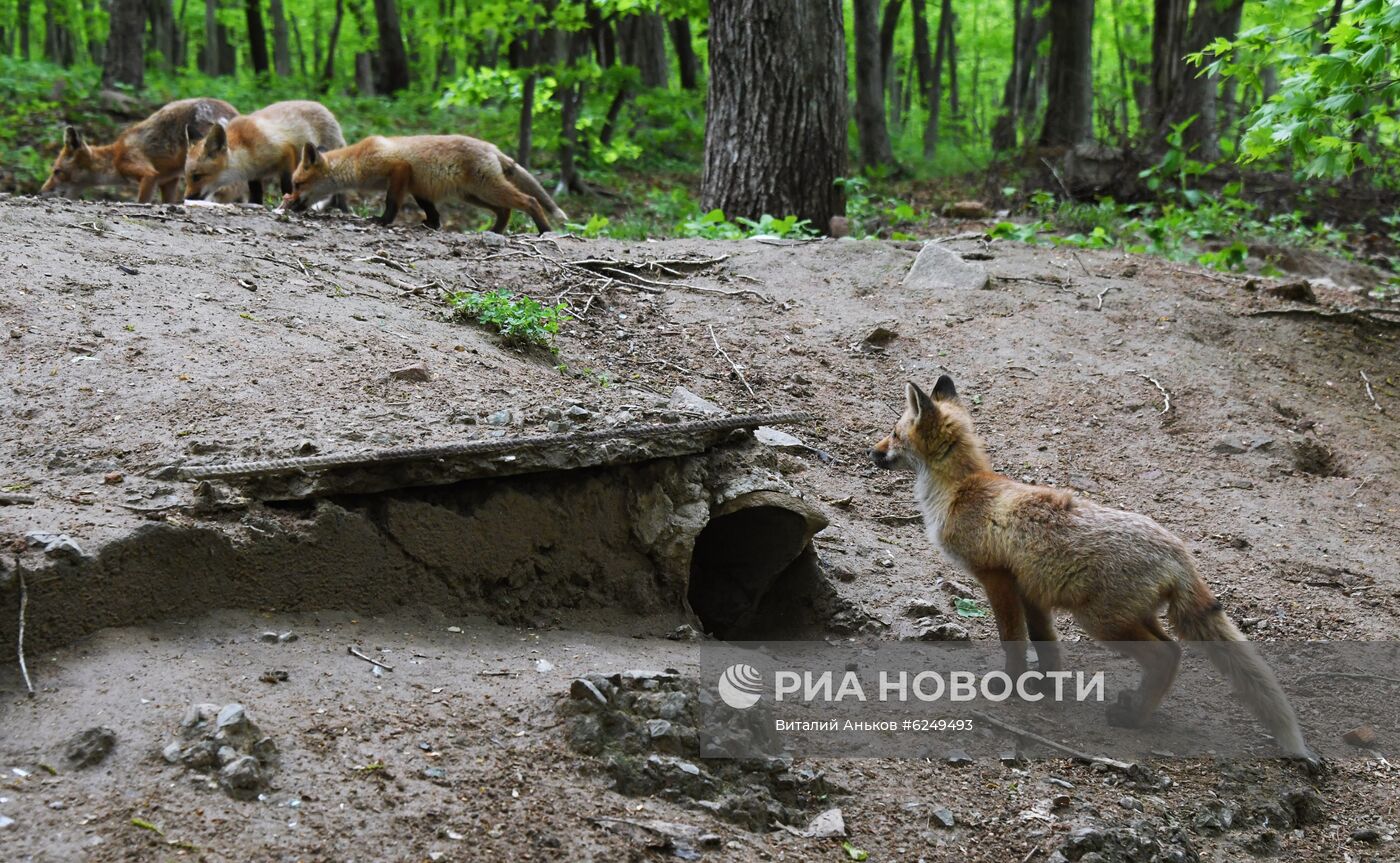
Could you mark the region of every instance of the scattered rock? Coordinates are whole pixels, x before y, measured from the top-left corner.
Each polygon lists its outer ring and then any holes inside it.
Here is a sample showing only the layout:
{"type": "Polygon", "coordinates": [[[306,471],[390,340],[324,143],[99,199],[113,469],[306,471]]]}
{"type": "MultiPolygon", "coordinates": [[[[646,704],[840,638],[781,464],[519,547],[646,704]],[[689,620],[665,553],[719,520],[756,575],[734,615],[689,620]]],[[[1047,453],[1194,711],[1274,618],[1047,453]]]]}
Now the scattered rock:
{"type": "Polygon", "coordinates": [[[290,631],[286,631],[278,634],[278,639],[279,643],[290,643],[299,640],[299,636],[295,633],[290,631]]]}
{"type": "Polygon", "coordinates": [[[554,670],[554,664],[547,659],[539,658],[535,664],[535,671],[542,673],[546,673],[554,670]]]}
{"type": "Polygon", "coordinates": [[[973,759],[964,749],[953,749],[948,751],[945,757],[945,762],[953,766],[964,766],[974,763],[973,759]]]}
{"type": "Polygon", "coordinates": [[[85,555],[76,541],[66,534],[58,534],[42,531],[30,531],[25,534],[26,541],[30,547],[40,547],[45,555],[67,557],[73,559],[81,559],[85,555]]]}
{"type": "Polygon", "coordinates": [[[593,681],[579,677],[571,683],[569,693],[572,699],[584,701],[588,701],[601,706],[608,704],[608,696],[593,681]]]}
{"type": "Polygon", "coordinates": [[[721,414],[725,411],[714,403],[701,397],[684,387],[675,387],[667,404],[671,409],[681,411],[706,414],[721,414]]]}
{"type": "Polygon", "coordinates": [[[984,269],[977,264],[964,261],[958,254],[934,242],[929,242],[924,245],[903,281],[902,286],[918,290],[933,291],[956,290],[980,290],[987,287],[990,280],[984,269]]]}
{"type": "Polygon", "coordinates": [[[1369,827],[1355,830],[1351,832],[1350,837],[1353,841],[1361,842],[1371,844],[1379,843],[1381,839],[1381,833],[1375,828],[1369,827]]]}
{"type": "Polygon", "coordinates": [[[877,325],[861,340],[860,347],[864,350],[882,350],[898,336],[897,331],[891,326],[877,325]]]}
{"type": "Polygon", "coordinates": [[[970,641],[970,635],[969,631],[959,624],[951,622],[941,622],[926,618],[915,622],[915,627],[910,637],[905,640],[930,641],[970,641]]]}
{"type": "Polygon", "coordinates": [[[845,217],[841,216],[832,216],[829,221],[829,228],[828,232],[829,236],[835,239],[840,239],[851,235],[851,228],[849,220],[845,217]]]}
{"type": "Polygon", "coordinates": [[[235,758],[224,765],[220,771],[218,780],[221,788],[232,797],[239,799],[253,799],[260,793],[266,782],[260,763],[257,758],[251,755],[244,755],[235,758]]]}
{"type": "Polygon", "coordinates": [[[278,669],[270,669],[263,671],[259,678],[260,681],[271,684],[289,681],[289,674],[286,670],[278,669]]]}
{"type": "Polygon", "coordinates": [[[1279,851],[1281,847],[1281,839],[1279,833],[1275,830],[1266,828],[1247,838],[1242,844],[1246,851],[1256,856],[1271,856],[1279,851]]]}
{"type": "Polygon", "coordinates": [[[976,592],[969,586],[963,582],[953,579],[942,580],[939,586],[944,591],[961,598],[975,598],[976,592]]]}
{"type": "Polygon", "coordinates": [[[840,808],[832,808],[824,811],[811,820],[806,828],[801,834],[808,838],[822,838],[845,837],[847,833],[842,812],[840,808]]]}
{"type": "Polygon", "coordinates": [[[1230,436],[1219,439],[1212,447],[1212,452],[1225,455],[1240,454],[1256,450],[1268,449],[1274,443],[1273,439],[1265,435],[1254,435],[1249,437],[1235,436],[1230,436]]]}
{"type": "Polygon", "coordinates": [[[124,474],[118,471],[113,471],[104,474],[103,483],[108,485],[119,484],[124,481],[124,474]]]}
{"type": "Polygon", "coordinates": [[[571,405],[565,412],[565,416],[570,420],[577,422],[586,422],[593,417],[593,412],[579,405],[571,405]]]}
{"type": "Polygon", "coordinates": [[[759,426],[754,432],[755,439],[767,446],[783,452],[794,453],[805,453],[810,449],[799,438],[786,432],[766,426],[759,426]]]}
{"type": "Polygon", "coordinates": [[[483,420],[484,424],[498,426],[508,426],[514,424],[516,417],[515,413],[509,409],[502,409],[490,414],[483,420]]]}
{"type": "Polygon", "coordinates": [[[17,823],[14,819],[0,814],[0,830],[4,830],[12,828],[17,823]]]}
{"type": "Polygon", "coordinates": [[[1343,740],[1350,745],[1364,748],[1373,746],[1376,742],[1378,737],[1376,730],[1370,725],[1366,724],[1354,728],[1346,732],[1343,736],[1343,740]]]}
{"type": "Polygon", "coordinates": [[[258,640],[263,643],[278,643],[279,640],[278,633],[271,631],[266,631],[259,635],[258,640]]]}
{"type": "Polygon", "coordinates": [[[428,382],[432,380],[432,376],[426,366],[420,363],[392,370],[388,374],[390,378],[410,382],[428,382]]]}
{"type": "Polygon", "coordinates": [[[696,641],[704,639],[704,635],[689,624],[681,624],[675,628],[672,632],[667,634],[666,638],[675,641],[696,641]]]}
{"type": "Polygon", "coordinates": [[[953,812],[949,809],[945,807],[937,807],[930,813],[932,821],[934,824],[945,829],[950,829],[956,826],[956,819],[953,812]]]}
{"type": "Polygon", "coordinates": [[[993,214],[990,208],[984,202],[973,200],[963,200],[947,204],[944,209],[944,216],[952,219],[975,220],[982,220],[991,218],[993,214]]]}
{"type": "Polygon", "coordinates": [[[1285,301],[1298,302],[1315,305],[1319,302],[1311,285],[1306,279],[1272,286],[1265,288],[1263,293],[1285,301]]]}
{"type": "Polygon", "coordinates": [[[1286,791],[1281,797],[1280,801],[1288,811],[1292,812],[1294,825],[1301,826],[1318,823],[1325,819],[1325,809],[1321,798],[1315,790],[1309,787],[1303,786],[1286,791]]]}
{"type": "Polygon", "coordinates": [[[116,732],[108,727],[92,727],[79,732],[68,740],[64,746],[64,758],[71,765],[79,769],[94,766],[104,760],[114,747],[116,740],[116,732]]]}

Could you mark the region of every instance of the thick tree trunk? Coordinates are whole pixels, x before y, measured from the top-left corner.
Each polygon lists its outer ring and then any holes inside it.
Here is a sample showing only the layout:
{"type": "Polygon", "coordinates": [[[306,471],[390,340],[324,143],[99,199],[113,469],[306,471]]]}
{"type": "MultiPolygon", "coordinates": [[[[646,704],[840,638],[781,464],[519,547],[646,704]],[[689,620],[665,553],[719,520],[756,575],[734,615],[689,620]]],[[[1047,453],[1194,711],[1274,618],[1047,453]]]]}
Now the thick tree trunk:
{"type": "MultiPolygon", "coordinates": [[[[45,57],[52,62],[67,67],[72,65],[76,59],[76,50],[72,31],[60,22],[56,8],[56,0],[48,0],[45,5],[45,57]]],[[[141,32],[144,33],[144,7],[141,32]]]]}
{"type": "Polygon", "coordinates": [[[856,76],[855,116],[858,135],[860,164],[867,169],[893,164],[894,159],[886,125],[883,81],[881,75],[879,41],[879,0],[854,0],[854,25],[856,76]]]}
{"type": "Polygon", "coordinates": [[[380,72],[379,89],[386,94],[391,94],[407,88],[410,83],[408,63],[402,36],[399,12],[395,0],[374,0],[376,20],[378,28],[380,72]]]}
{"type": "Polygon", "coordinates": [[[639,70],[641,86],[648,88],[664,88],[668,86],[668,60],[666,52],[666,31],[663,19],[656,13],[643,13],[622,18],[618,23],[618,36],[621,42],[625,62],[639,70]]]}
{"type": "Polygon", "coordinates": [[[701,205],[707,210],[718,208],[731,218],[795,214],[819,230],[829,230],[831,217],[844,214],[844,201],[835,180],[846,175],[846,51],[841,0],[726,0],[710,5],[710,71],[701,205]]]}
{"type": "Polygon", "coordinates": [[[322,92],[328,91],[333,82],[334,76],[334,65],[339,36],[343,22],[345,5],[343,0],[336,0],[335,13],[329,34],[324,66],[321,77],[321,86],[322,92]]]}
{"type": "Polygon", "coordinates": [[[911,12],[913,19],[913,46],[920,96],[927,102],[935,86],[935,68],[930,43],[925,0],[911,0],[911,12]]]}
{"type": "Polygon", "coordinates": [[[355,56],[355,84],[358,95],[371,97],[377,95],[376,84],[376,68],[375,57],[372,52],[357,52],[355,56]]]}
{"type": "Polygon", "coordinates": [[[266,74],[270,69],[266,32],[261,12],[261,0],[245,0],[245,14],[247,25],[247,35],[250,51],[250,58],[254,74],[266,74]]]}
{"type": "MultiPolygon", "coordinates": [[[[1185,131],[1182,142],[1199,160],[1211,161],[1220,157],[1218,108],[1220,90],[1218,76],[1203,74],[1200,67],[1187,64],[1183,66],[1184,79],[1181,83],[1181,99],[1171,123],[1180,123],[1192,117],[1196,118],[1185,131]]],[[[1187,37],[1187,53],[1198,52],[1217,38],[1233,39],[1237,34],[1241,24],[1244,0],[1198,0],[1187,37]]]]}
{"type": "MultiPolygon", "coordinates": [[[[585,192],[585,187],[578,174],[576,157],[579,150],[578,120],[584,97],[585,84],[580,80],[568,85],[556,88],[556,97],[560,103],[561,140],[560,145],[560,192],[585,192]]],[[[588,52],[588,36],[582,33],[556,33],[556,46],[562,46],[562,59],[565,67],[572,70],[588,52]]]]}
{"type": "Polygon", "coordinates": [[[1049,60],[1046,118],[1040,138],[1040,145],[1071,147],[1088,139],[1092,133],[1092,32],[1094,0],[1051,0],[1049,13],[1051,46],[1049,60]]]}
{"type": "Polygon", "coordinates": [[[270,0],[269,9],[273,33],[273,66],[277,75],[283,77],[290,76],[292,71],[288,24],[285,12],[283,0],[270,0]]]}
{"type": "Polygon", "coordinates": [[[692,90],[697,89],[700,75],[700,63],[694,48],[689,18],[681,17],[669,21],[669,30],[677,61],[680,84],[683,90],[692,90]]]}
{"type": "Polygon", "coordinates": [[[110,88],[116,85],[124,85],[139,91],[144,84],[144,29],[147,15],[143,0],[113,0],[109,14],[110,18],[108,44],[102,80],[102,88],[110,88]]]}
{"type": "Polygon", "coordinates": [[[1148,116],[1142,126],[1150,139],[1160,137],[1180,111],[1181,88],[1186,68],[1184,57],[1189,20],[1190,0],[1153,0],[1151,85],[1148,116]]]}
{"type": "Polygon", "coordinates": [[[204,32],[205,40],[201,57],[201,67],[208,76],[232,75],[236,70],[236,52],[229,39],[227,29],[216,19],[220,0],[205,0],[204,32]]]}

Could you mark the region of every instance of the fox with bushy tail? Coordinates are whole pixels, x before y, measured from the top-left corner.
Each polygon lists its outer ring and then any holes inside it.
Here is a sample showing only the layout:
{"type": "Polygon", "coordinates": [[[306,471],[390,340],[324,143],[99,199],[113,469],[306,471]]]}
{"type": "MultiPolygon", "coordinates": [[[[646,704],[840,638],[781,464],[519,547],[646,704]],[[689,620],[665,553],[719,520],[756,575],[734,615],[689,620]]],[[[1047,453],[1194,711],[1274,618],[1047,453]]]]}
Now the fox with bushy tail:
{"type": "Polygon", "coordinates": [[[1007,674],[1017,680],[1026,670],[1026,639],[1034,641],[1041,673],[1061,670],[1062,662],[1052,615],[1055,609],[1067,609],[1091,636],[1136,661],[1143,669],[1139,688],[1123,692],[1108,711],[1109,723],[1133,728],[1146,723],[1170,689],[1178,671],[1182,648],[1163,628],[1158,615],[1164,607],[1180,639],[1198,644],[1287,756],[1318,764],[1305,742],[1295,712],[1272,670],[1230,621],[1198,571],[1183,542],[1148,517],[1099,505],[1061,490],[1024,484],[994,471],[951,378],[941,375],[929,396],[913,382],[906,386],[906,408],[890,434],[873,446],[870,455],[877,467],[913,469],[916,476],[916,497],[929,537],[951,560],[974,575],[986,591],[1004,647],[1007,674]]]}

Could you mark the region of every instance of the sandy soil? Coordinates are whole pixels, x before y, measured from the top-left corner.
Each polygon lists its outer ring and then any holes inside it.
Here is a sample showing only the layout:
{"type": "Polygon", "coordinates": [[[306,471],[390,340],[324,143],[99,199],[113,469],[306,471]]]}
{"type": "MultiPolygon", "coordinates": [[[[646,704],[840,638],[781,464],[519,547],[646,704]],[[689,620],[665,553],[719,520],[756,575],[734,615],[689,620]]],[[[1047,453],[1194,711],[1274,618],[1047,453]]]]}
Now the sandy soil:
{"type": "MultiPolygon", "coordinates": [[[[677,384],[735,411],[809,409],[821,419],[794,432],[832,457],[779,455],[787,478],[824,502],[832,523],[816,544],[841,596],[895,632],[909,603],[957,574],[933,555],[912,515],[910,478],[872,469],[862,453],[895,419],[904,382],[952,374],[973,408],[996,464],[1013,475],[1149,514],[1187,539],[1232,616],[1257,639],[1395,639],[1400,596],[1397,554],[1400,368],[1394,329],[1249,314],[1289,304],[1241,280],[1140,258],[960,239],[944,244],[993,276],[986,291],[901,284],[918,244],[827,242],[794,245],[677,241],[637,244],[442,234],[333,217],[281,221],[248,209],[185,210],[0,198],[0,415],[0,486],[37,502],[0,507],[0,537],[22,550],[26,531],[65,532],[90,551],[156,518],[188,517],[162,508],[186,494],[162,466],[346,449],[455,440],[489,433],[480,421],[502,408],[518,412],[517,431],[542,432],[553,410],[581,403],[599,423],[651,418],[677,384]],[[449,288],[502,287],[588,309],[558,337],[558,356],[509,349],[481,328],[444,320],[434,284],[449,288]],[[701,290],[591,291],[552,259],[728,258],[687,279],[701,290]],[[429,382],[391,379],[389,371],[421,362],[429,382]],[[892,334],[873,346],[865,338],[881,325],[892,334]]],[[[252,859],[268,848],[267,859],[617,859],[649,853],[631,837],[601,829],[589,817],[629,813],[700,825],[725,837],[715,859],[845,859],[838,842],[745,832],[673,802],[618,796],[592,762],[565,747],[552,707],[573,674],[653,664],[674,646],[655,622],[585,614],[544,631],[438,619],[430,611],[356,623],[347,615],[266,619],[246,610],[201,619],[175,608],[166,624],[106,631],[77,644],[29,657],[43,692],[27,702],[7,667],[0,713],[0,814],[17,820],[0,837],[16,859],[252,859]],[[289,755],[268,802],[237,802],[196,787],[158,756],[190,702],[241,699],[289,755]],[[86,773],[42,771],[68,733],[100,723],[119,732],[115,755],[86,773]],[[407,660],[383,678],[343,651],[347,641],[390,648],[407,660]],[[441,753],[448,781],[423,780],[421,741],[441,753]],[[304,636],[292,645],[261,645],[255,634],[283,626],[304,636]],[[289,671],[286,684],[258,682],[267,666],[289,671]],[[532,672],[535,649],[557,666],[548,676],[532,672]],[[133,817],[162,826],[164,837],[131,825],[133,817]],[[476,675],[496,668],[522,671],[516,678],[476,675]],[[380,758],[386,770],[355,771],[380,758]]],[[[884,860],[1041,860],[1077,819],[1120,820],[1123,789],[1088,768],[1054,760],[1021,767],[840,760],[825,766],[853,793],[841,801],[853,844],[884,860]],[[1052,775],[1071,781],[1071,810],[1028,822],[1020,813],[1056,793],[1052,775]],[[943,804],[959,815],[955,830],[930,830],[927,807],[943,804]]],[[[1348,760],[1319,782],[1326,820],[1280,836],[1280,852],[1299,860],[1394,860],[1395,844],[1350,841],[1360,827],[1395,834],[1400,785],[1384,760],[1348,760]]],[[[1184,813],[1204,798],[1278,794],[1310,779],[1277,762],[1228,768],[1190,760],[1167,767],[1175,785],[1145,800],[1153,817],[1180,817],[1203,859],[1241,859],[1246,832],[1197,829],[1184,813]]],[[[1318,289],[1322,310],[1360,302],[1342,290],[1318,289]]],[[[969,619],[974,639],[996,638],[990,619],[969,619]]],[[[23,550],[26,567],[45,565],[37,550],[23,550]]]]}

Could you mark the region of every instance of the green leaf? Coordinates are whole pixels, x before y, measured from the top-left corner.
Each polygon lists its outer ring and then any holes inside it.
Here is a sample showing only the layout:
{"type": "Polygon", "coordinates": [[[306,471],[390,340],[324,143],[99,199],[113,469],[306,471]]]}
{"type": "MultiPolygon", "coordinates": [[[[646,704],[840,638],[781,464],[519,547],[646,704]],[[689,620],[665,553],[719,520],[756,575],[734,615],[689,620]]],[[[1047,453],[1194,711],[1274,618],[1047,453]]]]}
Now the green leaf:
{"type": "Polygon", "coordinates": [[[957,597],[954,601],[956,613],[960,616],[966,618],[979,618],[986,617],[987,613],[975,599],[964,597],[957,597]]]}
{"type": "Polygon", "coordinates": [[[842,848],[850,860],[855,861],[866,861],[869,857],[869,853],[865,850],[855,846],[850,841],[843,841],[842,848]]]}

